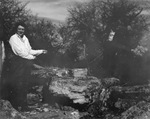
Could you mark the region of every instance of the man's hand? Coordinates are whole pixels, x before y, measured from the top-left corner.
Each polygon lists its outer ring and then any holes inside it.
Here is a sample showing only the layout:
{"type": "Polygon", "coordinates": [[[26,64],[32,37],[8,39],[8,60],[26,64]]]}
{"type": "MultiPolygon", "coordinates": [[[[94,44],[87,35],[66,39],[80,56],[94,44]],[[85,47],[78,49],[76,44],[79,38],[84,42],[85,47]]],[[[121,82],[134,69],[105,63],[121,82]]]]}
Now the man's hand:
{"type": "Polygon", "coordinates": [[[33,55],[29,55],[28,59],[31,60],[37,59],[35,58],[37,57],[33,55]]]}
{"type": "Polygon", "coordinates": [[[45,54],[47,53],[47,50],[43,50],[42,53],[45,54]]]}

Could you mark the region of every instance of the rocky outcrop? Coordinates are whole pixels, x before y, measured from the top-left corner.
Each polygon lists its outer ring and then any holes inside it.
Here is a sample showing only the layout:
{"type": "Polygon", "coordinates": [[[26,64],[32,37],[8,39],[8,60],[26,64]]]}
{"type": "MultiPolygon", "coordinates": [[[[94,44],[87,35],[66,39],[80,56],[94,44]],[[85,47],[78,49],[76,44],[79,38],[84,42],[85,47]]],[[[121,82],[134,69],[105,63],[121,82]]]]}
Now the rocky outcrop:
{"type": "Polygon", "coordinates": [[[9,101],[4,100],[0,100],[0,119],[30,119],[28,118],[25,116],[24,116],[12,107],[12,106],[9,101]]]}
{"type": "Polygon", "coordinates": [[[4,100],[0,100],[0,119],[78,119],[80,118],[80,114],[79,114],[78,110],[71,109],[69,110],[64,110],[66,109],[61,110],[58,108],[53,107],[47,104],[39,105],[40,106],[35,106],[31,108],[31,111],[19,112],[15,110],[12,106],[9,101],[4,100]]]}
{"type": "Polygon", "coordinates": [[[121,114],[121,116],[113,118],[114,119],[150,119],[150,103],[143,101],[142,101],[137,104],[131,107],[127,110],[121,114]]]}
{"type": "Polygon", "coordinates": [[[99,97],[103,97],[104,93],[107,92],[107,88],[108,88],[119,82],[119,79],[115,78],[111,78],[99,79],[95,77],[87,75],[87,69],[61,69],[53,67],[43,67],[33,71],[32,74],[36,75],[44,80],[46,79],[48,84],[49,90],[55,95],[59,95],[67,97],[72,100],[73,100],[74,103],[84,104],[85,103],[90,103],[93,99],[94,98],[98,98],[100,94],[101,96],[99,97]]]}
{"type": "Polygon", "coordinates": [[[47,80],[49,82],[48,89],[51,92],[55,95],[67,97],[71,99],[75,103],[84,104],[84,103],[88,104],[89,107],[87,109],[88,115],[85,116],[85,119],[89,117],[92,118],[97,117],[95,118],[114,119],[149,119],[150,117],[150,95],[149,97],[150,91],[150,85],[125,86],[116,86],[120,80],[116,78],[111,78],[99,79],[95,77],[86,75],[82,75],[84,74],[88,74],[82,71],[81,69],[82,73],[78,70],[79,71],[75,72],[77,77],[75,77],[73,70],[71,73],[72,75],[69,74],[69,70],[67,69],[58,69],[53,67],[49,68],[48,67],[46,68],[40,68],[32,73],[36,75],[38,75],[37,76],[47,80]]]}
{"type": "Polygon", "coordinates": [[[73,100],[74,103],[80,103],[78,104],[88,103],[90,100],[90,92],[91,94],[92,90],[95,90],[101,88],[102,88],[102,84],[101,84],[100,80],[94,77],[89,77],[91,76],[84,78],[54,78],[52,81],[50,86],[49,87],[50,90],[54,93],[58,95],[63,95],[67,97],[68,97],[73,100]]]}

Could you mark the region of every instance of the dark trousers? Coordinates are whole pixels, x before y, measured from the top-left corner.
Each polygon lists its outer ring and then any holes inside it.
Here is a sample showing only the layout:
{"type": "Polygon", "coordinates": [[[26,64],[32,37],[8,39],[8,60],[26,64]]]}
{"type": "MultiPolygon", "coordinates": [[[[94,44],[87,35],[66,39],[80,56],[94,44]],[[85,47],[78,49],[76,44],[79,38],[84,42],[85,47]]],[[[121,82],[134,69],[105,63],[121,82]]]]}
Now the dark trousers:
{"type": "Polygon", "coordinates": [[[30,79],[30,75],[33,64],[33,61],[31,60],[24,59],[20,57],[16,56],[14,56],[10,59],[9,64],[9,71],[6,71],[8,72],[4,74],[7,76],[4,76],[3,80],[2,84],[3,82],[2,94],[2,98],[9,100],[14,108],[18,109],[18,107],[20,107],[25,108],[23,107],[27,106],[27,97],[28,87],[28,83],[30,79]]]}

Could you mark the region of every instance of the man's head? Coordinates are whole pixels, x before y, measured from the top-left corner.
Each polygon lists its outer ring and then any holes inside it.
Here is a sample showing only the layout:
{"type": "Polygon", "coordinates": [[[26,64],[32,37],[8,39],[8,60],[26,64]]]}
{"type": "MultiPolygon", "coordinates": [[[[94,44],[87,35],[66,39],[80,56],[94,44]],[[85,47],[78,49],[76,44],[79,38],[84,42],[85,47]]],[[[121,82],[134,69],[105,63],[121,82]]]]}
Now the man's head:
{"type": "Polygon", "coordinates": [[[112,30],[111,29],[108,39],[108,41],[113,41],[115,34],[116,33],[112,30]]]}
{"type": "Polygon", "coordinates": [[[16,33],[21,37],[23,37],[25,30],[25,24],[21,22],[20,22],[16,24],[16,33]]]}

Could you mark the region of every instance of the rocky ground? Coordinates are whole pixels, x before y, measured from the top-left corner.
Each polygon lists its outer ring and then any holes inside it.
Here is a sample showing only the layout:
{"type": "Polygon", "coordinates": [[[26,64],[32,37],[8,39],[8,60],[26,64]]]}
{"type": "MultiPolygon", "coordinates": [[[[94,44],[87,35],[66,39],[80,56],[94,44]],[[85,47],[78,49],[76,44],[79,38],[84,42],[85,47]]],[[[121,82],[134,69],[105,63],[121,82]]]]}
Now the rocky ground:
{"type": "Polygon", "coordinates": [[[67,108],[61,109],[59,107],[55,106],[51,106],[47,104],[41,104],[33,105],[35,106],[31,107],[30,106],[31,110],[32,111],[20,112],[14,109],[8,101],[0,100],[0,119],[78,119],[80,118],[79,111],[77,110],[75,110],[71,108],[70,109],[66,107],[67,108]]]}
{"type": "Polygon", "coordinates": [[[28,99],[28,105],[31,109],[30,111],[22,112],[15,110],[8,101],[4,100],[0,100],[0,119],[150,119],[150,85],[129,86],[123,87],[118,85],[118,79],[114,78],[97,79],[96,77],[89,76],[85,76],[87,70],[79,70],[82,71],[78,74],[75,70],[76,76],[68,76],[68,70],[64,69],[60,70],[61,69],[45,68],[40,68],[34,72],[33,72],[36,78],[37,83],[29,90],[28,99]]]}

